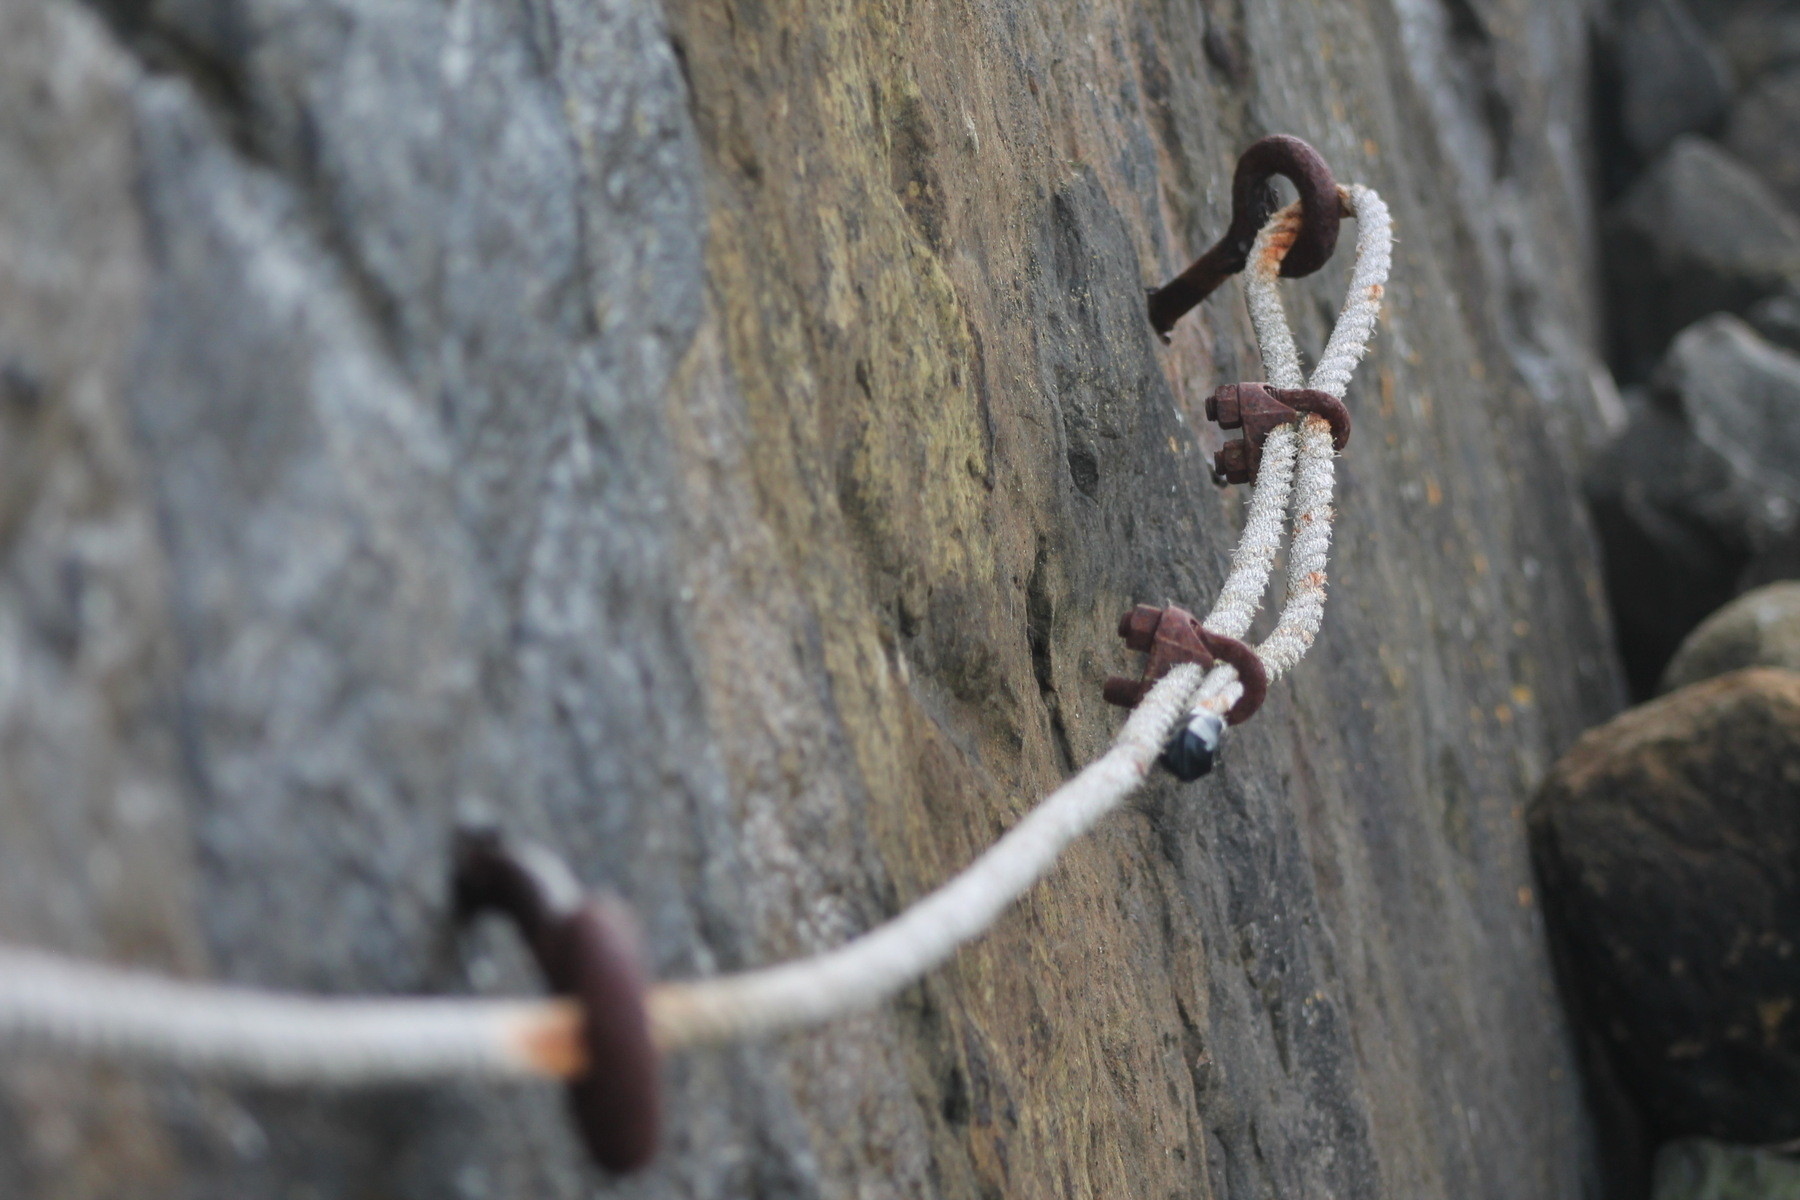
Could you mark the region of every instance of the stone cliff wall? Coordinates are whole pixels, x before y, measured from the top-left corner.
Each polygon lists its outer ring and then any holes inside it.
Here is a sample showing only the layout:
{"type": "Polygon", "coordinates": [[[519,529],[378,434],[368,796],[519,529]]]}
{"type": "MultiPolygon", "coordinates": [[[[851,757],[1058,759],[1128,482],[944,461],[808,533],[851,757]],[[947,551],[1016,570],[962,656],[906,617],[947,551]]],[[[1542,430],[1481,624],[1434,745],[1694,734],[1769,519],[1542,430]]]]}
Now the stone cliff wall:
{"type": "MultiPolygon", "coordinates": [[[[665,978],[739,968],[838,944],[947,878],[1113,734],[1099,684],[1128,663],[1112,627],[1132,602],[1210,603],[1241,519],[1242,494],[1213,487],[1204,395],[1260,371],[1235,283],[1158,344],[1142,299],[1224,227],[1235,154],[1262,132],[1296,132],[1389,200],[1401,239],[1386,320],[1355,386],[1326,633],[1201,784],[1157,783],[984,938],[889,1008],[806,1035],[673,1061],[669,1145],[649,1174],[611,1183],[584,1165],[551,1088],[297,1094],[37,1058],[0,1067],[0,1195],[26,1197],[1096,1196],[1577,1197],[1595,1162],[1533,894],[1520,806],[1551,760],[1620,696],[1572,464],[1599,427],[1586,124],[1587,15],[1555,0],[869,4],[745,1],[5,0],[0,31],[0,936],[114,961],[314,992],[532,991],[532,972],[499,930],[458,941],[446,915],[446,841],[457,814],[484,807],[630,898],[665,978]]],[[[1289,292],[1304,350],[1319,347],[1349,255],[1289,292]]]]}

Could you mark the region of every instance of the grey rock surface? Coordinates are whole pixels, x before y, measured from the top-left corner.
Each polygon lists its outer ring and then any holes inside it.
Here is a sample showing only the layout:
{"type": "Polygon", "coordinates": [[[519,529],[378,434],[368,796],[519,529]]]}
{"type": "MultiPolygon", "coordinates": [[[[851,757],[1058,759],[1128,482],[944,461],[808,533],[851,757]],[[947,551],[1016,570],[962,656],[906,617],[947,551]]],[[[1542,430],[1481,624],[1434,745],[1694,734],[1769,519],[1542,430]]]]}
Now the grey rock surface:
{"type": "MultiPolygon", "coordinates": [[[[5,2],[0,23],[0,938],[193,976],[328,993],[532,993],[538,984],[504,930],[452,928],[445,851],[458,813],[485,809],[631,900],[663,978],[722,972],[836,946],[940,883],[1114,734],[1099,682],[1127,666],[1112,628],[1136,600],[1206,606],[1223,578],[1243,499],[1211,485],[1204,395],[1259,368],[1234,285],[1158,345],[1141,300],[1223,227],[1234,156],[1260,133],[1292,129],[1390,200],[1403,238],[1382,333],[1355,386],[1326,634],[1202,786],[1156,785],[1091,839],[990,935],[889,1006],[811,1034],[671,1061],[669,1143],[651,1172],[609,1181],[582,1162],[553,1089],[461,1086],[322,1095],[33,1057],[0,1062],[0,1196],[87,1198],[956,1196],[1589,1195],[1599,1168],[1534,901],[1520,808],[1541,769],[1621,698],[1571,462],[1595,439],[1593,237],[1587,213],[1582,4],[1363,0],[1342,7],[962,4],[932,9],[631,0],[5,2]]],[[[1303,348],[1317,351],[1345,281],[1345,257],[1289,294],[1303,348]]]]}
{"type": "Polygon", "coordinates": [[[1655,1162],[1651,1200],[1800,1200],[1800,1161],[1764,1150],[1701,1139],[1683,1139],[1659,1148],[1655,1162]]]}
{"type": "Polygon", "coordinates": [[[1645,378],[1678,330],[1718,311],[1741,313],[1758,300],[1780,291],[1786,281],[1800,276],[1800,222],[1768,185],[1747,166],[1709,140],[1690,134],[1677,139],[1616,204],[1607,217],[1607,265],[1613,365],[1625,381],[1645,378]]]}
{"type": "Polygon", "coordinates": [[[1661,691],[1672,691],[1714,676],[1753,666],[1770,667],[1800,671],[1800,582],[1780,582],[1759,587],[1741,596],[1708,617],[1684,641],[1664,672],[1661,691]]]}
{"type": "Polygon", "coordinates": [[[1764,76],[1734,104],[1723,144],[1736,156],[1758,173],[1791,210],[1800,210],[1800,70],[1790,69],[1764,76]]]}
{"type": "Polygon", "coordinates": [[[1706,132],[1722,121],[1732,101],[1733,82],[1727,61],[1679,0],[1637,0],[1623,15],[1618,36],[1623,127],[1635,152],[1644,159],[1653,158],[1680,134],[1706,132]]]}
{"type": "Polygon", "coordinates": [[[1792,801],[1800,769],[1800,673],[1756,667],[1704,681],[1638,707],[1585,734],[1551,772],[1530,810],[1532,842],[1549,919],[1583,1022],[1601,1035],[1611,1067],[1642,1110],[1656,1139],[1697,1135],[1754,1145],[1800,1137],[1800,958],[1794,941],[1800,920],[1800,810],[1792,801]]]}

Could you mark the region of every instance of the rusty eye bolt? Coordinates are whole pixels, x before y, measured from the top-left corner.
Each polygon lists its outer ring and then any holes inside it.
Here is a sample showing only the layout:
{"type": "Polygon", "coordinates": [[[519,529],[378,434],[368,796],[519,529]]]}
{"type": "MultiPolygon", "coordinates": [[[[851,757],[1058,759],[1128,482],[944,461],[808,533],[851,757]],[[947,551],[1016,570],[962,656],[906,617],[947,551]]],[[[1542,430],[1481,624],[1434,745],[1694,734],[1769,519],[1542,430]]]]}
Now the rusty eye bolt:
{"type": "Polygon", "coordinates": [[[1165,342],[1175,322],[1211,294],[1226,278],[1243,270],[1256,235],[1275,209],[1275,198],[1268,181],[1278,174],[1290,180],[1297,188],[1302,206],[1303,225],[1281,266],[1280,275],[1294,279],[1316,272],[1334,254],[1341,216],[1338,189],[1331,171],[1318,152],[1300,138],[1278,134],[1265,137],[1251,145],[1240,158],[1234,174],[1232,220],[1224,235],[1179,276],[1149,294],[1148,307],[1152,325],[1165,342]]]}

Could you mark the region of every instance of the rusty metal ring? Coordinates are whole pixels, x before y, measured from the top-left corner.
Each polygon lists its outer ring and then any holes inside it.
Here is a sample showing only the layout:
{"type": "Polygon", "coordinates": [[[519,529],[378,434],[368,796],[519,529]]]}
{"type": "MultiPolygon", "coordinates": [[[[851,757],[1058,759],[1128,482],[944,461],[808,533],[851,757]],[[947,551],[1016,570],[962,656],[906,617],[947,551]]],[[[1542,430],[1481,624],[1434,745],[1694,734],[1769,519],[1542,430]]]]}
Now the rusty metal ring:
{"type": "Polygon", "coordinates": [[[588,1057],[587,1070],[568,1084],[567,1096],[577,1127],[596,1162],[620,1174],[640,1169],[654,1157],[660,1140],[662,1111],[660,1060],[651,1036],[645,999],[649,983],[634,922],[623,905],[607,896],[583,905],[548,933],[551,954],[539,958],[555,990],[578,999],[583,1013],[583,1041],[588,1057]],[[561,964],[561,979],[550,967],[551,958],[561,964]]]}
{"type": "Polygon", "coordinates": [[[1273,211],[1267,184],[1275,174],[1289,179],[1298,190],[1303,216],[1302,226],[1280,267],[1282,277],[1301,278],[1319,269],[1334,253],[1342,214],[1337,184],[1327,164],[1314,148],[1300,138],[1280,134],[1264,137],[1248,148],[1240,158],[1233,177],[1233,216],[1226,233],[1179,276],[1149,294],[1148,307],[1152,326],[1165,340],[1176,321],[1212,293],[1228,277],[1243,270],[1256,235],[1273,211]]]}
{"type": "Polygon", "coordinates": [[[484,911],[500,912],[514,921],[552,991],[575,999],[581,1008],[585,1070],[568,1083],[568,1098],[577,1127],[590,1154],[603,1168],[622,1173],[640,1169],[654,1157],[660,1138],[662,1110],[659,1056],[651,1037],[646,1000],[649,982],[634,921],[623,904],[608,896],[583,896],[564,866],[544,850],[510,845],[495,829],[474,826],[457,832],[452,888],[456,913],[464,920],[484,911]]]}
{"type": "Polygon", "coordinates": [[[1268,684],[1266,668],[1257,652],[1243,641],[1201,627],[1201,639],[1217,660],[1233,667],[1243,688],[1243,694],[1226,715],[1227,722],[1232,725],[1242,724],[1258,711],[1266,699],[1268,684]]]}

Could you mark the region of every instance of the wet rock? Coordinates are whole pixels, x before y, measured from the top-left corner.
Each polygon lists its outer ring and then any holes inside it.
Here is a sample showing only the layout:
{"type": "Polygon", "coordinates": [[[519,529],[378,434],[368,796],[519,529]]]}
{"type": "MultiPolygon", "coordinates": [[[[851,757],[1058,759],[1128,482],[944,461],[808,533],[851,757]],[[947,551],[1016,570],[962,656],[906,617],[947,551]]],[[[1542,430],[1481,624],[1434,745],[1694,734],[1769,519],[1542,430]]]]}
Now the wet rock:
{"type": "Polygon", "coordinates": [[[1696,135],[1681,136],[1621,199],[1606,219],[1606,257],[1615,366],[1624,382],[1644,378],[1676,332],[1705,315],[1720,311],[1741,312],[1800,274],[1800,222],[1757,174],[1717,145],[1696,135]]]}
{"type": "Polygon", "coordinates": [[[1530,810],[1529,827],[1547,912],[1574,1006],[1658,1138],[1700,1135],[1756,1144],[1800,1136],[1800,818],[1800,673],[1753,668],[1706,681],[1640,707],[1584,735],[1553,769],[1530,810]]]}
{"type": "Polygon", "coordinates": [[[1727,148],[1742,162],[1751,167],[1773,190],[1792,211],[1800,211],[1800,69],[1788,69],[1764,77],[1733,106],[1724,141],[1727,148]]]}
{"type": "Polygon", "coordinates": [[[1688,1138],[1669,1143],[1658,1150],[1654,1163],[1651,1200],[1800,1200],[1800,1160],[1755,1147],[1728,1144],[1706,1139],[1688,1138]]]}
{"type": "Polygon", "coordinates": [[[1725,59],[1679,0],[1644,0],[1623,18],[1619,34],[1621,113],[1625,132],[1638,156],[1651,159],[1680,134],[1707,131],[1723,119],[1732,99],[1732,79],[1725,59]]]}
{"type": "Polygon", "coordinates": [[[1648,696],[1687,632],[1739,592],[1799,564],[1800,465],[1800,357],[1770,344],[1735,317],[1721,314],[1697,322],[1677,338],[1623,432],[1594,456],[1588,471],[1588,493],[1602,542],[1619,643],[1635,694],[1648,696]]]}
{"type": "Polygon", "coordinates": [[[1800,582],[1781,582],[1763,586],[1741,596],[1710,616],[1685,639],[1663,675],[1661,691],[1669,692],[1709,678],[1748,667],[1772,667],[1800,671],[1800,582]]]}

